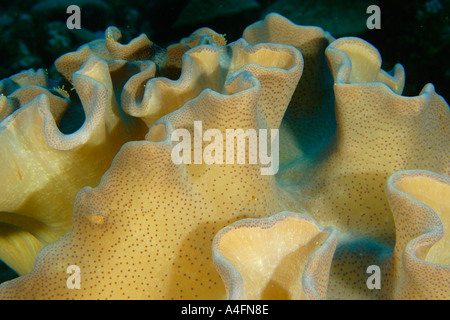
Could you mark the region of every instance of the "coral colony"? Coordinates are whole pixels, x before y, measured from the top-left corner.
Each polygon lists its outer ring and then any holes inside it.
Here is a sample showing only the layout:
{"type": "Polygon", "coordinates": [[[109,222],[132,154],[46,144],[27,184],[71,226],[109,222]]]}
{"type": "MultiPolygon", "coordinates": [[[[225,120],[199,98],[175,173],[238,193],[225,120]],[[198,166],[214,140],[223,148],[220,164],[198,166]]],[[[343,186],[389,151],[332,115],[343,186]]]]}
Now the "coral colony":
{"type": "MultiPolygon", "coordinates": [[[[449,232],[450,222],[450,113],[448,104],[428,83],[417,97],[402,97],[405,77],[403,67],[398,63],[390,73],[381,69],[381,53],[369,43],[357,37],[336,38],[319,27],[296,25],[281,15],[273,13],[247,27],[239,40],[227,44],[224,35],[203,27],[165,50],[155,45],[143,34],[123,45],[119,28],[108,27],[102,40],[92,41],[56,59],[55,66],[72,87],[53,86],[44,70],[27,70],[0,81],[0,175],[3,181],[0,194],[0,258],[21,276],[0,285],[0,299],[450,299],[449,232]],[[86,120],[72,133],[61,132],[65,111],[77,104],[73,96],[78,95],[86,120]]],[[[189,304],[182,312],[213,315],[215,309],[199,310],[189,304]]],[[[370,27],[379,28],[376,16],[370,18],[370,27]]],[[[77,27],[75,15],[69,25],[77,27]]],[[[377,14],[376,5],[369,13],[377,14]]]]}

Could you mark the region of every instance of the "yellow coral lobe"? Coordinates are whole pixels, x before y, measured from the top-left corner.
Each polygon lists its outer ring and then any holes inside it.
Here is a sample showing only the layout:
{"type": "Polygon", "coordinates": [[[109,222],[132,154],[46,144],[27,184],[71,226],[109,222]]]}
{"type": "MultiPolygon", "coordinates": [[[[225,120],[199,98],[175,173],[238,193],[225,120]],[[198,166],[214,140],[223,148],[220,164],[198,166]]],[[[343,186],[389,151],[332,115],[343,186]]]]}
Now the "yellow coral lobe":
{"type": "Polygon", "coordinates": [[[221,230],[213,240],[213,254],[216,267],[226,286],[230,299],[324,299],[326,295],[326,284],[328,280],[331,260],[337,243],[337,231],[332,228],[324,229],[311,218],[301,214],[289,212],[282,212],[269,218],[261,219],[243,219],[221,230]]]}
{"type": "MultiPolygon", "coordinates": [[[[226,290],[212,263],[211,241],[219,230],[233,222],[247,217],[262,218],[284,210],[284,196],[277,194],[274,176],[259,174],[262,164],[210,165],[176,165],[171,158],[172,143],[168,138],[174,130],[188,128],[193,136],[192,122],[201,118],[204,130],[215,128],[224,135],[227,128],[277,128],[302,72],[303,62],[300,52],[292,47],[267,45],[252,46],[242,39],[226,47],[216,46],[200,46],[191,50],[183,58],[183,74],[204,74],[202,81],[188,75],[168,84],[166,79],[158,77],[147,83],[142,105],[131,95],[129,100],[122,98],[123,111],[132,115],[132,111],[140,112],[140,117],[150,128],[146,138],[123,145],[101,182],[94,188],[85,188],[78,192],[73,204],[72,229],[56,242],[49,245],[41,252],[34,269],[25,277],[1,286],[0,299],[17,294],[26,299],[86,299],[97,298],[120,299],[216,299],[226,298],[226,290]],[[77,265],[84,274],[80,290],[71,290],[66,287],[66,274],[59,269],[63,265],[77,265]],[[50,281],[31,290],[17,291],[13,287],[23,280],[37,283],[44,272],[50,281]],[[68,249],[71,253],[67,256],[63,248],[74,248],[79,245],[78,249],[68,249]],[[227,61],[229,50],[233,52],[232,59],[227,61]],[[222,74],[209,70],[228,70],[222,74]],[[252,194],[259,201],[251,201],[252,194]],[[262,79],[255,78],[253,72],[262,79]]],[[[101,97],[97,92],[106,91],[111,99],[103,102],[108,106],[113,105],[114,92],[108,66],[105,61],[97,57],[91,57],[81,70],[92,78],[92,85],[98,85],[98,90],[91,90],[92,98],[101,97]]],[[[135,92],[148,80],[144,69],[145,76],[136,75],[127,82],[128,93],[135,92]]],[[[73,77],[74,81],[88,80],[77,73],[73,77]]],[[[111,112],[109,118],[116,114],[111,112]]]]}

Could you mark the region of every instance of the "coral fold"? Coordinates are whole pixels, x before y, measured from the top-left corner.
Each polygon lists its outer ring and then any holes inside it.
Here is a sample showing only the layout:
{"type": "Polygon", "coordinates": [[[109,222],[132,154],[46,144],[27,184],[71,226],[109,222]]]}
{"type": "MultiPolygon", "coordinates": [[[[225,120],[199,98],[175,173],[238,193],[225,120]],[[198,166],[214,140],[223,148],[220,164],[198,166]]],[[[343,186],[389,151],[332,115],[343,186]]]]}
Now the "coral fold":
{"type": "Polygon", "coordinates": [[[216,267],[224,282],[230,299],[326,299],[329,273],[332,259],[337,242],[337,231],[333,228],[321,228],[310,216],[288,212],[283,212],[264,219],[246,219],[236,222],[220,231],[215,237],[213,243],[213,257],[216,267]]]}

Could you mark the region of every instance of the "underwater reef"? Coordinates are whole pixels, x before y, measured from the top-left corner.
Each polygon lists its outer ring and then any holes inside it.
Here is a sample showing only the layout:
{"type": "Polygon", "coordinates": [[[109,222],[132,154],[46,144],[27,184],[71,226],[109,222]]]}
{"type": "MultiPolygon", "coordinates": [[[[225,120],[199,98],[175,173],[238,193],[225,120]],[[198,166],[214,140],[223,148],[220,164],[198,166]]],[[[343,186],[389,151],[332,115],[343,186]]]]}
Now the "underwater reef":
{"type": "Polygon", "coordinates": [[[94,40],[56,59],[55,67],[66,81],[67,87],[52,83],[44,69],[28,69],[0,81],[0,175],[4,182],[0,194],[0,258],[21,276],[0,285],[0,299],[450,299],[450,131],[450,108],[444,98],[435,92],[433,84],[426,84],[418,96],[402,96],[406,76],[400,63],[389,72],[383,71],[380,51],[359,37],[337,37],[319,27],[298,25],[278,14],[272,13],[245,28],[240,39],[227,44],[225,35],[204,27],[164,49],[143,34],[123,45],[121,29],[107,27],[103,39],[94,40]],[[260,156],[254,164],[249,141],[249,152],[235,154],[228,164],[219,157],[239,148],[237,139],[220,146],[216,141],[231,129],[277,132],[278,144],[272,144],[269,152],[279,154],[278,170],[270,174],[261,174],[268,164],[260,156]],[[178,145],[172,136],[180,132],[196,137],[197,123],[201,122],[203,131],[213,134],[182,154],[196,160],[197,150],[210,150],[214,157],[213,163],[174,161],[173,151],[178,145]],[[64,122],[64,113],[71,108],[78,108],[79,128],[64,122]],[[79,287],[69,282],[74,265],[79,273],[79,287]],[[370,270],[379,270],[379,283],[372,287],[370,270]]]}

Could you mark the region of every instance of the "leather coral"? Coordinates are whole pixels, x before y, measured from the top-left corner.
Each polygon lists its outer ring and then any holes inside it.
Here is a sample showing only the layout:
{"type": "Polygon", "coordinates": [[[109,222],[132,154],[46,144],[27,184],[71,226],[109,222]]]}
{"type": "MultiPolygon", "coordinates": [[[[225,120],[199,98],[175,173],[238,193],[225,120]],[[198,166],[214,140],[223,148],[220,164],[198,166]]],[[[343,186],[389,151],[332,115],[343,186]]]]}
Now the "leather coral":
{"type": "MultiPolygon", "coordinates": [[[[32,272],[0,286],[1,298],[176,298],[344,298],[449,298],[449,286],[442,282],[450,268],[445,257],[448,222],[449,129],[450,113],[448,105],[429,83],[417,97],[403,97],[404,69],[398,64],[391,73],[381,69],[381,56],[375,48],[361,39],[352,37],[336,39],[320,28],[299,26],[277,14],[269,14],[265,19],[248,27],[240,40],[227,45],[214,41],[215,33],[208,29],[194,33],[192,43],[184,39],[181,59],[176,45],[167,60],[170,50],[156,53],[147,40],[137,40],[149,48],[140,51],[143,55],[109,55],[109,47],[117,47],[117,29],[108,29],[105,41],[69,54],[65,64],[78,61],[73,69],[67,68],[67,78],[91,85],[83,105],[92,101],[121,108],[120,115],[143,126],[147,134],[123,145],[97,186],[88,184],[75,196],[71,229],[62,237],[41,249],[32,272]],[[246,153],[244,163],[174,163],[172,156],[175,143],[171,138],[178,129],[192,136],[196,134],[195,122],[201,122],[203,131],[211,129],[225,137],[227,129],[279,130],[279,169],[276,175],[261,175],[262,162],[250,163],[250,154],[246,153]],[[82,286],[76,290],[66,287],[66,268],[76,264],[81,270],[82,286]],[[376,265],[381,271],[381,287],[373,290],[367,285],[368,267],[376,265]],[[180,67],[179,78],[174,80],[163,77],[168,68],[180,67]],[[407,233],[405,212],[414,218],[415,232],[407,233]],[[428,291],[418,292],[414,278],[431,285],[428,291]],[[114,73],[123,66],[133,71],[114,73]],[[113,74],[127,74],[112,82],[113,74]],[[422,220],[416,210],[428,213],[422,220]]],[[[190,150],[195,158],[196,149],[211,146],[204,140],[190,150]]],[[[48,102],[42,94],[30,103],[41,105],[48,102]]],[[[237,146],[225,144],[223,151],[237,146]]],[[[50,146],[56,145],[58,139],[52,138],[50,146]]]]}

